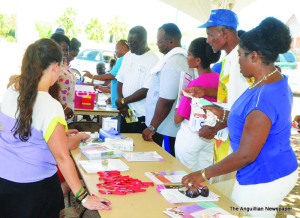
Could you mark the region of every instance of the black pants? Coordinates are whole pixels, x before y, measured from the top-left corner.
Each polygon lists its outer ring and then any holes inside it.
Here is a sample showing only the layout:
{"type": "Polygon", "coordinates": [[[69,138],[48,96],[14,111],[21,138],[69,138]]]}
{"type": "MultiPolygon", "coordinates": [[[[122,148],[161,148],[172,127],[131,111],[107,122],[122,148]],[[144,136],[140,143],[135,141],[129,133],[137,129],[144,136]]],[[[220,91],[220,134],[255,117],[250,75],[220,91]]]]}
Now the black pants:
{"type": "Polygon", "coordinates": [[[37,182],[27,183],[18,183],[10,181],[0,178],[0,218],[15,218],[19,217],[24,218],[59,218],[59,214],[60,210],[64,208],[64,199],[63,194],[61,188],[60,181],[57,173],[53,175],[53,176],[37,182]]]}
{"type": "MultiPolygon", "coordinates": [[[[176,137],[166,136],[165,136],[169,141],[171,155],[175,157],[175,143],[176,137]]],[[[162,142],[163,144],[164,137],[163,135],[156,132],[152,137],[153,141],[162,147],[162,142]]],[[[165,144],[167,143],[166,141],[165,144]]]]}
{"type": "Polygon", "coordinates": [[[131,123],[127,123],[124,117],[125,116],[121,116],[120,133],[142,133],[145,128],[146,130],[147,126],[145,124],[145,116],[139,117],[138,118],[138,122],[131,123]]]}

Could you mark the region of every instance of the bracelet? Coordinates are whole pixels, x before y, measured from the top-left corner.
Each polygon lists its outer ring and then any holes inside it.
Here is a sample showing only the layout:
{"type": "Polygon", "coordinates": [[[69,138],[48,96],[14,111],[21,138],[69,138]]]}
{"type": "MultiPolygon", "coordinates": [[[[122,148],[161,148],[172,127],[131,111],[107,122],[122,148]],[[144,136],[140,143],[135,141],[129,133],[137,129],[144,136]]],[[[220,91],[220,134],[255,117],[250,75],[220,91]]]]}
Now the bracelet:
{"type": "Polygon", "coordinates": [[[77,199],[79,195],[84,187],[85,186],[82,186],[79,191],[78,191],[74,197],[74,199],[77,199]]]}
{"type": "Polygon", "coordinates": [[[121,101],[122,105],[125,103],[124,98],[122,98],[121,101]]]}
{"type": "Polygon", "coordinates": [[[84,195],[80,196],[82,197],[76,199],[77,202],[80,203],[81,203],[82,200],[88,196],[88,193],[86,192],[85,191],[84,195]]]}
{"type": "Polygon", "coordinates": [[[208,182],[209,178],[208,180],[205,174],[205,169],[202,169],[201,172],[201,174],[204,179],[204,180],[208,182]]]}
{"type": "Polygon", "coordinates": [[[84,196],[88,194],[86,190],[84,190],[84,192],[77,197],[77,200],[81,200],[85,197],[84,196]]]}
{"type": "Polygon", "coordinates": [[[226,111],[226,109],[224,109],[224,112],[223,117],[221,121],[223,123],[225,123],[226,111]]]}
{"type": "Polygon", "coordinates": [[[86,203],[85,202],[88,198],[89,196],[90,198],[90,195],[86,195],[85,198],[82,199],[80,203],[82,204],[86,203]]]}
{"type": "Polygon", "coordinates": [[[67,108],[67,104],[64,109],[64,112],[67,108]]]}

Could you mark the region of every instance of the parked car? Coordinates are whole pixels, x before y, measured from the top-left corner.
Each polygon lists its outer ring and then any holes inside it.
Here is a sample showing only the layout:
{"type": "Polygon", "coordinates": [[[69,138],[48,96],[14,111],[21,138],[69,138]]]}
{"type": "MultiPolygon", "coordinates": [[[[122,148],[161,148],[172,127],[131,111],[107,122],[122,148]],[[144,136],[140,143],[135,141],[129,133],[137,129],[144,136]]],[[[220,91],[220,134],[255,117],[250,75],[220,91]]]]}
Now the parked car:
{"type": "Polygon", "coordinates": [[[113,50],[97,49],[83,49],[78,55],[70,64],[70,68],[76,69],[80,72],[84,71],[85,70],[95,75],[97,74],[96,69],[96,65],[101,61],[105,63],[106,69],[107,71],[109,68],[109,61],[112,57],[116,59],[115,53],[113,50]]]}
{"type": "Polygon", "coordinates": [[[295,56],[292,51],[289,51],[283,54],[279,54],[279,55],[276,61],[275,60],[275,65],[279,66],[282,69],[288,69],[293,70],[297,68],[297,61],[295,56]]]}

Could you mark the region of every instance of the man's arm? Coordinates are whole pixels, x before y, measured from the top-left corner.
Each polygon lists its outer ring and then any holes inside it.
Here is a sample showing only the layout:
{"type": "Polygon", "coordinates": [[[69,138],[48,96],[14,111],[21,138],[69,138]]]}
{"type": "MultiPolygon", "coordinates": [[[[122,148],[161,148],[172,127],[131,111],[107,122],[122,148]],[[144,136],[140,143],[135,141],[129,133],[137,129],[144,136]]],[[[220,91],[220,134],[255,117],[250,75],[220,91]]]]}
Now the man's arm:
{"type": "Polygon", "coordinates": [[[131,95],[125,98],[124,99],[124,104],[127,104],[141,100],[145,98],[146,98],[146,97],[148,90],[147,88],[142,88],[138,90],[131,95]]]}
{"type": "Polygon", "coordinates": [[[123,83],[118,81],[117,84],[117,90],[118,98],[121,98],[119,99],[123,98],[122,87],[123,87],[123,83]]]}
{"type": "Polygon", "coordinates": [[[155,112],[152,120],[150,124],[157,129],[159,126],[168,115],[170,112],[175,101],[176,100],[170,100],[162,98],[159,98],[157,103],[156,106],[155,112]]]}
{"type": "Polygon", "coordinates": [[[87,77],[91,79],[104,81],[109,80],[113,80],[116,78],[111,74],[110,73],[99,75],[92,75],[90,72],[86,71],[82,71],[86,73],[82,76],[87,77]]]}
{"type": "MultiPolygon", "coordinates": [[[[159,98],[157,102],[154,115],[150,124],[152,126],[153,126],[156,130],[159,126],[169,114],[175,101],[176,100],[170,100],[162,98],[159,98]]],[[[151,132],[149,128],[147,128],[143,131],[142,135],[143,139],[147,141],[152,141],[152,137],[155,133],[156,132],[151,132]]]]}

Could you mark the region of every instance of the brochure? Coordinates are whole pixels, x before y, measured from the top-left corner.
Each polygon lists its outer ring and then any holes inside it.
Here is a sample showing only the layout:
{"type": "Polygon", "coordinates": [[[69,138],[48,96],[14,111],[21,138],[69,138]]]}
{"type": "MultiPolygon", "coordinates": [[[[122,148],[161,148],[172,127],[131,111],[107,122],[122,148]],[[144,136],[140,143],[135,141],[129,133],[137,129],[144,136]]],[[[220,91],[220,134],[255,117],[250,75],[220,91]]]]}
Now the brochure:
{"type": "Polygon", "coordinates": [[[193,76],[187,72],[182,71],[180,76],[179,87],[178,99],[176,104],[176,108],[178,108],[181,98],[181,90],[187,88],[189,83],[193,80],[193,76]]]}
{"type": "Polygon", "coordinates": [[[154,152],[124,152],[124,156],[127,161],[164,161],[163,157],[159,155],[156,151],[152,151],[154,152]]]}
{"type": "Polygon", "coordinates": [[[160,192],[165,199],[170,203],[172,204],[181,203],[188,203],[206,201],[217,201],[219,200],[219,196],[214,193],[210,191],[208,197],[199,196],[195,198],[191,198],[179,192],[178,189],[161,189],[160,192]]]}
{"type": "Polygon", "coordinates": [[[164,184],[177,183],[181,183],[182,178],[188,174],[184,171],[172,171],[168,172],[145,172],[145,175],[149,178],[154,182],[159,185],[164,184]]]}
{"type": "Polygon", "coordinates": [[[129,169],[129,168],[122,160],[118,159],[107,159],[103,160],[85,160],[79,161],[80,166],[87,172],[85,173],[96,173],[100,171],[112,171],[116,170],[121,171],[128,171],[129,169]]]}
{"type": "Polygon", "coordinates": [[[126,123],[131,123],[139,121],[138,120],[138,119],[134,113],[133,113],[131,109],[128,109],[128,113],[129,117],[125,117],[126,123]]]}
{"type": "Polygon", "coordinates": [[[171,208],[167,208],[163,213],[173,218],[179,218],[183,217],[194,218],[201,218],[205,217],[210,218],[218,218],[223,216],[221,215],[230,215],[230,217],[238,217],[232,215],[212,202],[202,202],[195,204],[186,206],[171,208]]]}

